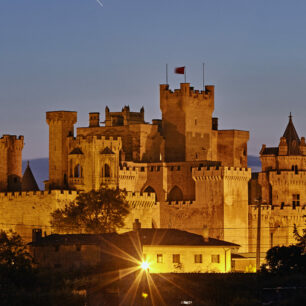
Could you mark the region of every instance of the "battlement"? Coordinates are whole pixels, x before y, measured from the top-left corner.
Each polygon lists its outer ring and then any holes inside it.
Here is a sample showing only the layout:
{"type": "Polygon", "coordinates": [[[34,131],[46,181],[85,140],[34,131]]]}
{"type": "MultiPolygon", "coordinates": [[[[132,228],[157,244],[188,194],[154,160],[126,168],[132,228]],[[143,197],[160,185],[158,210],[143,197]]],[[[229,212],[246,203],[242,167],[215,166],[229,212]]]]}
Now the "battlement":
{"type": "MultiPolygon", "coordinates": [[[[299,206],[295,206],[287,204],[283,205],[272,205],[262,204],[261,207],[261,213],[263,214],[271,212],[278,212],[284,214],[284,215],[288,213],[289,212],[295,212],[296,214],[300,214],[305,218],[306,203],[299,206]]],[[[249,212],[252,214],[258,215],[258,208],[256,204],[250,204],[249,207],[249,212]]]]}
{"type": "Polygon", "coordinates": [[[168,201],[165,203],[169,205],[167,206],[172,206],[180,208],[187,207],[193,206],[191,205],[195,202],[191,201],[168,201]]]}
{"type": "Polygon", "coordinates": [[[71,199],[75,198],[78,194],[78,192],[73,190],[52,190],[48,191],[31,191],[25,192],[27,191],[17,192],[1,192],[0,195],[0,201],[5,200],[19,200],[31,198],[37,198],[41,199],[43,197],[52,196],[58,199],[71,198],[71,199]]]}
{"type": "Polygon", "coordinates": [[[281,171],[270,171],[269,174],[270,181],[273,181],[273,183],[277,183],[278,181],[282,181],[282,185],[284,183],[283,181],[289,182],[291,183],[295,181],[301,181],[299,182],[306,185],[306,171],[300,170],[302,171],[289,171],[283,170],[285,171],[279,170],[281,171]]]}
{"type": "Polygon", "coordinates": [[[251,177],[251,170],[250,168],[228,167],[223,167],[219,166],[213,167],[206,166],[208,167],[204,167],[192,168],[192,175],[194,180],[216,179],[230,178],[238,180],[246,180],[248,181],[251,177]]]}
{"type": "Polygon", "coordinates": [[[155,193],[149,193],[143,192],[145,193],[137,192],[128,192],[126,196],[126,199],[129,204],[132,208],[137,208],[152,207],[158,205],[158,204],[156,201],[156,197],[155,193]]]}
{"type": "Polygon", "coordinates": [[[71,147],[77,145],[86,145],[89,143],[93,143],[101,147],[118,148],[119,151],[122,147],[122,142],[121,137],[104,136],[98,135],[90,135],[86,136],[82,135],[78,135],[77,137],[69,136],[68,138],[69,146],[71,147]]]}
{"type": "Polygon", "coordinates": [[[46,112],[46,120],[49,125],[52,122],[60,121],[61,122],[68,122],[74,124],[77,122],[77,112],[73,111],[48,111],[50,112],[46,112]]]}
{"type": "Polygon", "coordinates": [[[196,90],[195,91],[193,87],[190,87],[190,83],[181,83],[180,85],[180,89],[176,89],[173,91],[169,89],[169,85],[167,84],[161,84],[160,87],[160,95],[167,98],[171,97],[175,97],[184,96],[192,97],[198,100],[206,100],[210,98],[214,97],[214,86],[210,85],[211,86],[205,86],[205,91],[196,90]]]}
{"type": "Polygon", "coordinates": [[[24,140],[24,136],[21,135],[17,137],[17,135],[15,135],[3,134],[3,135],[0,139],[0,141],[11,141],[20,140],[24,140]]]}
{"type": "Polygon", "coordinates": [[[4,148],[15,147],[13,148],[17,150],[21,150],[23,149],[24,141],[24,136],[21,136],[21,135],[17,137],[16,135],[12,135],[4,134],[0,139],[0,148],[4,148]]]}

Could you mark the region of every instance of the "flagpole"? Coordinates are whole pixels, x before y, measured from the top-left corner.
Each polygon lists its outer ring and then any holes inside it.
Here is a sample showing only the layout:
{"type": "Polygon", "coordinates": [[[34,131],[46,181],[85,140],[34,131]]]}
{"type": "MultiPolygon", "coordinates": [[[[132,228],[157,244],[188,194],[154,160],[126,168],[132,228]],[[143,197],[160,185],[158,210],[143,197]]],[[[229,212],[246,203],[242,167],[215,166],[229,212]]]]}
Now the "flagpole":
{"type": "Polygon", "coordinates": [[[203,90],[205,90],[205,82],[204,75],[205,77],[204,72],[204,62],[203,64],[203,90]]]}
{"type": "Polygon", "coordinates": [[[186,84],[186,66],[184,66],[184,81],[186,84]]]}
{"type": "Polygon", "coordinates": [[[166,83],[168,86],[168,64],[166,64],[166,83]]]}

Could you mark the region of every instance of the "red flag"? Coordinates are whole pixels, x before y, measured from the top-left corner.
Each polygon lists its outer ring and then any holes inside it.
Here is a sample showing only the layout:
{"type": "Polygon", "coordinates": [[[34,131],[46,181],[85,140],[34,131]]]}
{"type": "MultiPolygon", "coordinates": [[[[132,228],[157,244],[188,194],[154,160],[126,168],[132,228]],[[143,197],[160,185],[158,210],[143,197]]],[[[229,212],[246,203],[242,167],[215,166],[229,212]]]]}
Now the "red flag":
{"type": "Polygon", "coordinates": [[[175,68],[175,73],[178,74],[184,74],[185,72],[185,66],[181,67],[179,67],[175,68]]]}

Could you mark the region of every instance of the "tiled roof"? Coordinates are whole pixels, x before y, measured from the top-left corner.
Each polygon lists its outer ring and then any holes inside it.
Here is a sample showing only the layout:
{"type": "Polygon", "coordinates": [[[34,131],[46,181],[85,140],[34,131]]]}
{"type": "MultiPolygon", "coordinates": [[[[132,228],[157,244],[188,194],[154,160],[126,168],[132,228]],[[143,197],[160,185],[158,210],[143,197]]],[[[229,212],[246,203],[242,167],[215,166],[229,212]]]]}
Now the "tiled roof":
{"type": "Polygon", "coordinates": [[[139,242],[143,245],[155,245],[198,246],[216,246],[239,247],[239,245],[218,239],[210,238],[204,239],[203,236],[188,232],[175,229],[150,229],[141,229],[137,231],[132,231],[121,234],[114,233],[96,234],[67,234],[61,235],[57,234],[53,234],[42,238],[38,241],[29,243],[29,245],[39,246],[50,245],[73,245],[78,244],[83,245],[87,245],[91,244],[96,245],[100,245],[108,241],[119,246],[119,245],[127,247],[128,249],[139,242]]]}
{"type": "MultiPolygon", "coordinates": [[[[171,245],[194,246],[218,246],[239,247],[239,245],[225,241],[213,238],[207,238],[207,240],[201,235],[196,234],[176,229],[139,229],[138,231],[139,239],[143,245],[171,245]]],[[[132,231],[122,234],[122,236],[129,236],[130,238],[135,235],[137,235],[137,231],[132,231]]]]}

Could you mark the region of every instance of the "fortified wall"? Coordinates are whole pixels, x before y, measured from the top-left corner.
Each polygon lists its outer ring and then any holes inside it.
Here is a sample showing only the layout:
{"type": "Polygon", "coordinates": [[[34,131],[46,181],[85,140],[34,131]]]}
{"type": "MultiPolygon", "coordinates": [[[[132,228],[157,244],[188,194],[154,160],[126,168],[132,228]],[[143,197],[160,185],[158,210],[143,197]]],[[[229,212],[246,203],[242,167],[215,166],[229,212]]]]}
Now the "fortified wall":
{"type": "MultiPolygon", "coordinates": [[[[280,206],[270,205],[261,205],[261,235],[260,237],[261,253],[265,253],[269,249],[274,246],[280,245],[286,245],[297,244],[293,232],[295,224],[300,233],[306,224],[306,206],[305,204],[298,207],[294,207],[291,205],[280,206]]],[[[249,252],[256,253],[257,233],[258,211],[258,205],[249,205],[249,252]]]]}
{"type": "MultiPolygon", "coordinates": [[[[50,224],[51,214],[55,209],[63,208],[77,197],[78,191],[68,191],[52,190],[50,191],[22,192],[12,192],[0,193],[0,229],[5,230],[12,230],[17,232],[26,242],[30,242],[32,238],[32,228],[41,228],[43,232],[48,235],[54,232],[50,224]]],[[[146,227],[151,228],[153,223],[157,227],[159,227],[159,205],[155,200],[155,194],[139,193],[135,193],[129,192],[126,198],[131,208],[131,212],[125,221],[125,226],[120,232],[131,230],[131,225],[136,218],[141,219],[146,227]]]]}
{"type": "Polygon", "coordinates": [[[52,229],[50,225],[50,216],[51,212],[59,208],[64,208],[66,204],[67,204],[75,199],[77,195],[77,191],[65,191],[54,190],[50,191],[24,192],[14,192],[0,193],[0,229],[7,230],[11,229],[21,235],[22,238],[27,242],[31,241],[32,237],[32,228],[42,228],[42,231],[48,234],[52,234],[52,229]]]}

